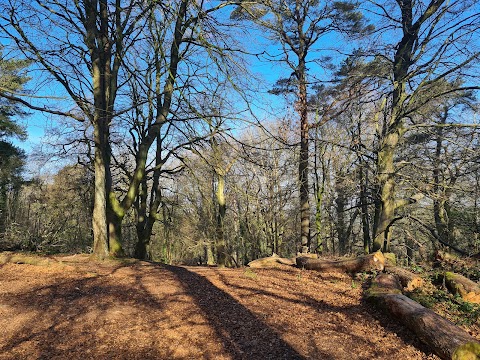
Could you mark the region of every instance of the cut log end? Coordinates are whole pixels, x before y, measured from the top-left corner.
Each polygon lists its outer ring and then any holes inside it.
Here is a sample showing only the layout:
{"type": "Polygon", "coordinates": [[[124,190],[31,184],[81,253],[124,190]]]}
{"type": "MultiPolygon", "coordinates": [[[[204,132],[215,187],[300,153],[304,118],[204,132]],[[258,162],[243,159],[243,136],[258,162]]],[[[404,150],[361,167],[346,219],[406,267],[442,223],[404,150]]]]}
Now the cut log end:
{"type": "Polygon", "coordinates": [[[476,360],[480,359],[480,345],[479,343],[475,343],[471,342],[473,343],[468,343],[461,346],[456,350],[452,357],[452,360],[476,360]]]}
{"type": "Polygon", "coordinates": [[[480,304],[480,286],[473,281],[459,274],[451,272],[445,272],[445,283],[447,287],[453,294],[461,296],[464,301],[472,303],[480,304]]]}
{"type": "Polygon", "coordinates": [[[424,280],[419,276],[405,269],[399,267],[393,266],[386,266],[385,270],[387,273],[394,274],[399,280],[405,291],[410,292],[414,291],[416,289],[420,288],[424,286],[424,280]]]}
{"type": "Polygon", "coordinates": [[[396,277],[392,275],[388,274],[380,274],[373,280],[371,286],[365,292],[367,299],[377,302],[382,300],[381,295],[388,294],[402,294],[402,288],[396,277]]]}

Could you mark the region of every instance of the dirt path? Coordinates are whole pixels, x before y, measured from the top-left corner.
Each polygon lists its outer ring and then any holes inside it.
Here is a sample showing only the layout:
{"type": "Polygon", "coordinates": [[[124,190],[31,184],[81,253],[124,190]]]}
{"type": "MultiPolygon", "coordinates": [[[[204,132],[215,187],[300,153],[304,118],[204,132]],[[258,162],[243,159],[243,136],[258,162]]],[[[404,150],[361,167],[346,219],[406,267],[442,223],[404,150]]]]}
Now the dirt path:
{"type": "Polygon", "coordinates": [[[268,270],[196,268],[162,266],[145,263],[121,264],[113,262],[101,264],[90,262],[83,256],[52,259],[48,265],[38,266],[8,263],[0,266],[0,359],[259,359],[439,359],[435,356],[421,351],[422,347],[411,334],[382,315],[375,314],[373,309],[361,300],[361,285],[342,275],[316,273],[289,268],[268,270]]]}

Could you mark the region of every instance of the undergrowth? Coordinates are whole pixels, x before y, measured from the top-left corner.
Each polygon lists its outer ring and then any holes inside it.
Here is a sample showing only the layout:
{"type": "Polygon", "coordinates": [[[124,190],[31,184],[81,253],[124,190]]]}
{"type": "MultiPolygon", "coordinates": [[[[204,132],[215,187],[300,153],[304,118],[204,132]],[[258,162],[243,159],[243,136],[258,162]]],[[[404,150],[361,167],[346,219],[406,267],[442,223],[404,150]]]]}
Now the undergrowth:
{"type": "Polygon", "coordinates": [[[423,289],[419,289],[409,294],[409,297],[416,301],[425,307],[433,310],[458,325],[463,325],[470,326],[479,322],[480,316],[480,304],[475,304],[464,301],[460,296],[455,296],[450,293],[443,287],[438,287],[431,284],[423,289]]]}

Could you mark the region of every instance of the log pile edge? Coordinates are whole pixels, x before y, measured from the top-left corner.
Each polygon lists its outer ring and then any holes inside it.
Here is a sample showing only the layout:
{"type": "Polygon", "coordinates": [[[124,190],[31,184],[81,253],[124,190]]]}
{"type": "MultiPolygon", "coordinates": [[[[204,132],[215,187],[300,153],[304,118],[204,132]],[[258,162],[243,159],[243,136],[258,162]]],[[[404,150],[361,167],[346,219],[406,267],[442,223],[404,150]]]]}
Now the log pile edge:
{"type": "Polygon", "coordinates": [[[465,331],[451,322],[437,314],[431,310],[424,307],[401,293],[401,286],[394,275],[384,274],[379,274],[372,282],[371,286],[366,292],[366,298],[385,310],[401,321],[406,326],[416,334],[421,341],[431,348],[431,350],[443,359],[464,360],[471,360],[480,359],[480,343],[465,331]]]}

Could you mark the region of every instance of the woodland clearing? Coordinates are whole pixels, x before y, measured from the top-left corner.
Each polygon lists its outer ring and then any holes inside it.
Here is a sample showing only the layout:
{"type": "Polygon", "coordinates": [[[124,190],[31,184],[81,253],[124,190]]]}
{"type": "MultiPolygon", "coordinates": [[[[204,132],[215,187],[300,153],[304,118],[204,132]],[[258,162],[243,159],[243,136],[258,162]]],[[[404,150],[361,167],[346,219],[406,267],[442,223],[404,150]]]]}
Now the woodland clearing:
{"type": "MultiPolygon", "coordinates": [[[[171,266],[132,260],[95,262],[85,255],[40,257],[35,264],[8,262],[0,265],[0,359],[258,359],[438,359],[406,329],[396,321],[363,300],[362,294],[365,284],[345,274],[312,272],[289,267],[269,269],[230,269],[171,266]]],[[[478,333],[470,332],[478,339],[478,333]]]]}

